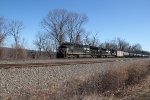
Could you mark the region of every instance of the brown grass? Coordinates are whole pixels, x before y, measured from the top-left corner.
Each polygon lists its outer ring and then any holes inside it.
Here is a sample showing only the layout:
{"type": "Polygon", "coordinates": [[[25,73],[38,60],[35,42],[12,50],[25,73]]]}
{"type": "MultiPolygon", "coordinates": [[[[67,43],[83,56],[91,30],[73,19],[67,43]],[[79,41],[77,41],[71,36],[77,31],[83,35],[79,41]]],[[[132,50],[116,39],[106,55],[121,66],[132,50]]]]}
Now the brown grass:
{"type": "Polygon", "coordinates": [[[126,66],[121,66],[110,69],[105,72],[96,74],[86,79],[81,79],[81,78],[68,81],[61,85],[55,86],[54,85],[50,87],[50,88],[46,90],[42,90],[38,91],[37,90],[28,92],[24,91],[21,94],[19,100],[79,100],[88,99],[85,97],[89,97],[89,98],[94,95],[100,96],[109,97],[113,95],[115,97],[122,97],[125,95],[126,89],[130,86],[136,85],[137,84],[149,73],[150,69],[150,62],[148,61],[141,61],[139,62],[127,64],[126,66]]]}

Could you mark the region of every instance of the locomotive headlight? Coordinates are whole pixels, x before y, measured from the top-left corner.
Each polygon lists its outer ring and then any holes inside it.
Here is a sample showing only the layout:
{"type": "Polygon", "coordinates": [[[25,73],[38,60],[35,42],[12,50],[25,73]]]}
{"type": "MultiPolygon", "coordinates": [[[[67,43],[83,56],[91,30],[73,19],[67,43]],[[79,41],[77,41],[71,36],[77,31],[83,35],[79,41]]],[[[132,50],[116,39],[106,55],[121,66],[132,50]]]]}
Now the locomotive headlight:
{"type": "Polygon", "coordinates": [[[89,51],[91,49],[89,48],[85,48],[83,49],[89,51]]]}
{"type": "Polygon", "coordinates": [[[110,53],[110,51],[108,50],[105,51],[108,53],[110,53]]]}

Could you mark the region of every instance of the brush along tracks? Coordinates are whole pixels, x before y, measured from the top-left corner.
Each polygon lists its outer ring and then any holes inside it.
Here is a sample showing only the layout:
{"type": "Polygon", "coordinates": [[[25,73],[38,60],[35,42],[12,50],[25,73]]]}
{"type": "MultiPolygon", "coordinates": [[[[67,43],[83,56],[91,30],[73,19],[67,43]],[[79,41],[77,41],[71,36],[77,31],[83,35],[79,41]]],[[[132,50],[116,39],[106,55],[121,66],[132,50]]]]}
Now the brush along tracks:
{"type": "Polygon", "coordinates": [[[16,64],[0,64],[0,69],[4,69],[15,68],[23,68],[38,67],[42,67],[57,66],[72,65],[83,64],[87,64],[102,63],[110,62],[121,61],[125,61],[130,59],[104,59],[106,60],[102,59],[104,60],[99,60],[85,61],[77,61],[79,60],[75,61],[77,60],[72,61],[68,61],[60,62],[59,61],[55,62],[41,63],[30,63],[16,64]]]}

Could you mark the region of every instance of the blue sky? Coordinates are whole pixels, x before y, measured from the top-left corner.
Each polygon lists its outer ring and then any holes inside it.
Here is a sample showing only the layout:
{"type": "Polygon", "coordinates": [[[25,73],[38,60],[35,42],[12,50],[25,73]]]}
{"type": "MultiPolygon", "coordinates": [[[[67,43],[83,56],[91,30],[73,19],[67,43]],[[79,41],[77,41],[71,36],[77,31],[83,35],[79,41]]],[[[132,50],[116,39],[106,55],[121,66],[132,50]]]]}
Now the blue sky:
{"type": "Polygon", "coordinates": [[[22,33],[21,36],[25,38],[27,42],[27,47],[31,49],[34,49],[33,42],[36,33],[41,30],[40,27],[40,23],[43,17],[45,17],[48,13],[48,11],[55,9],[66,9],[69,11],[71,11],[79,13],[83,13],[87,15],[89,19],[88,23],[86,23],[85,27],[87,31],[95,33],[99,32],[98,37],[101,43],[102,42],[114,39],[114,38],[119,37],[128,41],[132,44],[139,43],[141,44],[144,50],[150,50],[149,41],[150,43],[150,0],[0,0],[0,16],[2,16],[6,19],[14,19],[19,20],[23,22],[25,26],[25,28],[22,33]]]}

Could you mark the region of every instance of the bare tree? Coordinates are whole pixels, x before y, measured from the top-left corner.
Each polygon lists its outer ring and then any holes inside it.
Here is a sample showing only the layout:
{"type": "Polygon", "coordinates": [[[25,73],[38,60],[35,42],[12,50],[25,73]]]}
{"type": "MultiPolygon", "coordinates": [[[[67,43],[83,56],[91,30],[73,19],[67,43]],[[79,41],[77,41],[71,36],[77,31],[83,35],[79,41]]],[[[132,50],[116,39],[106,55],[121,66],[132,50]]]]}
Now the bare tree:
{"type": "Polygon", "coordinates": [[[133,52],[137,52],[142,51],[142,46],[141,45],[137,43],[137,44],[132,45],[131,48],[132,53],[133,52]]]}
{"type": "Polygon", "coordinates": [[[89,33],[90,34],[89,32],[85,32],[84,34],[83,43],[85,45],[89,45],[90,43],[89,33]]]}
{"type": "Polygon", "coordinates": [[[118,51],[119,50],[126,51],[129,47],[129,43],[122,39],[118,38],[114,41],[116,41],[118,51]]]}
{"type": "Polygon", "coordinates": [[[44,34],[40,33],[39,32],[36,36],[36,38],[33,42],[36,47],[37,47],[40,53],[40,55],[41,55],[43,44],[43,43],[45,40],[44,34]]]}
{"type": "Polygon", "coordinates": [[[51,41],[51,39],[46,37],[42,48],[43,48],[43,51],[46,52],[47,56],[50,57],[52,56],[55,51],[56,45],[55,47],[54,41],[51,41]]]}
{"type": "Polygon", "coordinates": [[[111,49],[112,48],[111,43],[107,42],[105,42],[105,48],[107,49],[111,49]]]}
{"type": "Polygon", "coordinates": [[[91,39],[91,43],[89,43],[93,46],[98,46],[99,44],[99,40],[97,35],[99,34],[97,32],[95,35],[94,33],[91,39]]]}
{"type": "Polygon", "coordinates": [[[75,13],[68,13],[69,19],[68,18],[67,29],[68,27],[67,31],[68,29],[67,34],[69,38],[70,43],[75,43],[81,41],[78,39],[80,39],[82,34],[84,33],[83,24],[87,22],[87,18],[88,19],[86,15],[75,13]]]}
{"type": "Polygon", "coordinates": [[[10,22],[7,27],[8,27],[8,34],[14,38],[15,43],[15,47],[18,47],[19,45],[20,34],[24,27],[22,22],[14,20],[10,21],[10,22]]]}
{"type": "Polygon", "coordinates": [[[98,46],[100,45],[98,35],[97,37],[98,33],[95,33],[95,34],[91,32],[86,33],[83,35],[85,35],[83,39],[83,42],[85,45],[98,46]]]}
{"type": "MultiPolygon", "coordinates": [[[[4,23],[4,18],[0,16],[0,47],[2,46],[7,34],[6,32],[5,21],[4,23]]],[[[3,48],[0,48],[0,59],[1,58],[5,57],[4,56],[4,52],[3,48]]]]}
{"type": "Polygon", "coordinates": [[[128,51],[130,45],[129,44],[129,43],[122,39],[118,38],[110,41],[108,41],[103,44],[104,48],[109,49],[120,50],[124,51],[128,51]]]}
{"type": "Polygon", "coordinates": [[[75,42],[77,44],[81,44],[81,38],[80,34],[77,34],[75,42]]]}
{"type": "Polygon", "coordinates": [[[50,11],[47,16],[43,19],[41,24],[42,24],[43,29],[50,35],[51,39],[55,42],[56,46],[57,47],[63,43],[65,40],[66,42],[68,38],[71,43],[80,43],[83,32],[84,32],[83,25],[87,20],[87,16],[78,14],[79,13],[68,12],[67,10],[61,9],[57,9],[50,11]]]}
{"type": "Polygon", "coordinates": [[[7,34],[6,30],[5,21],[4,23],[4,18],[0,16],[0,45],[2,45],[4,40],[5,39],[7,34]]]}
{"type": "Polygon", "coordinates": [[[98,36],[98,33],[94,33],[90,32],[88,34],[87,32],[84,39],[84,43],[87,45],[95,46],[99,46],[100,44],[98,36]]]}
{"type": "Polygon", "coordinates": [[[34,45],[38,48],[40,52],[40,56],[42,56],[42,51],[46,53],[48,57],[51,57],[52,53],[53,51],[54,53],[54,48],[56,48],[53,42],[55,42],[51,40],[51,37],[50,39],[48,34],[40,33],[38,33],[36,37],[36,40],[34,41],[34,45]]]}
{"type": "Polygon", "coordinates": [[[8,35],[12,36],[13,37],[15,42],[14,46],[13,46],[15,50],[14,53],[15,58],[18,58],[20,54],[19,52],[23,49],[21,45],[19,40],[20,38],[20,34],[24,27],[22,22],[15,20],[13,20],[9,22],[7,27],[8,35]]]}
{"type": "Polygon", "coordinates": [[[51,36],[52,39],[56,41],[56,45],[60,45],[64,42],[65,34],[67,30],[66,30],[68,18],[68,11],[61,9],[57,10],[59,9],[55,9],[55,10],[50,11],[46,17],[42,20],[42,26],[43,28],[46,32],[47,33],[51,36]]]}
{"type": "Polygon", "coordinates": [[[104,48],[107,49],[112,49],[117,50],[117,44],[112,40],[113,41],[108,41],[100,45],[104,48]]]}

